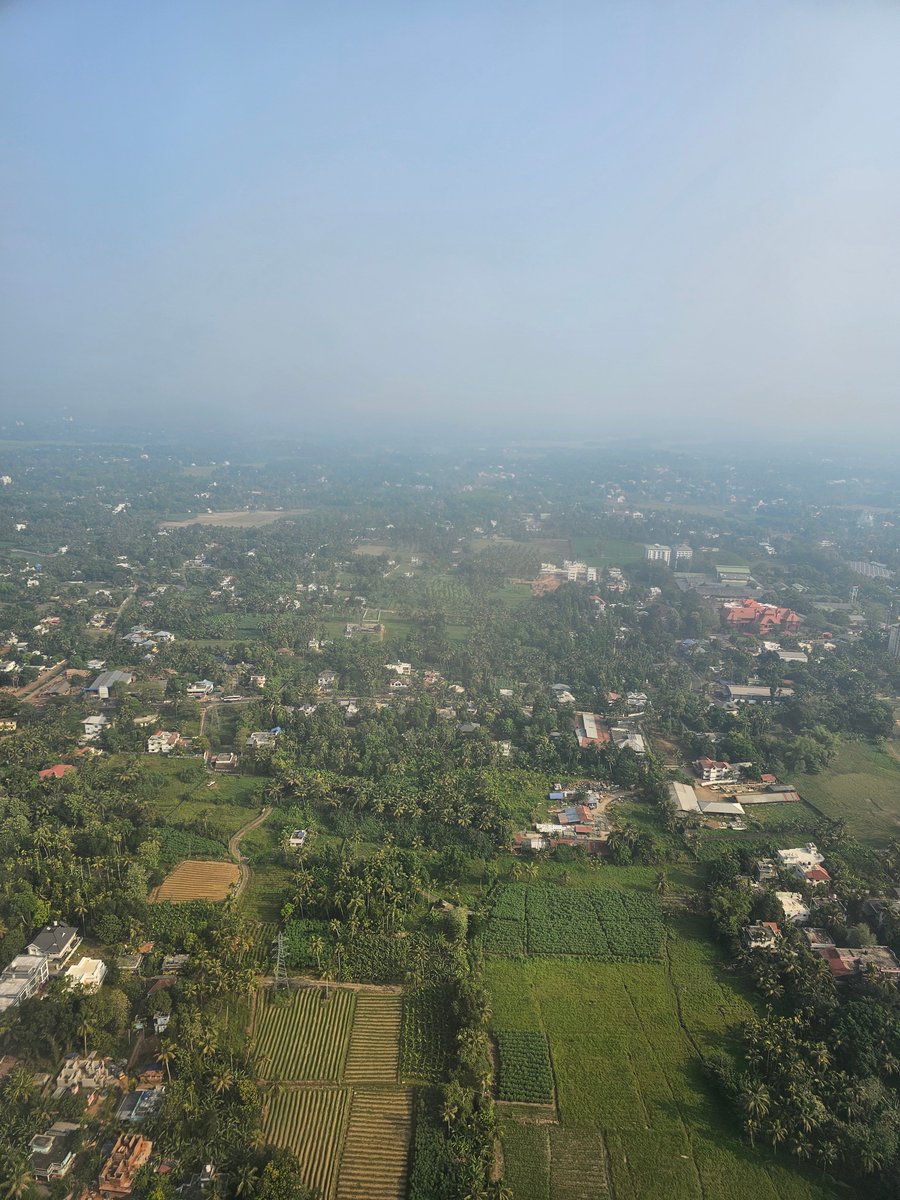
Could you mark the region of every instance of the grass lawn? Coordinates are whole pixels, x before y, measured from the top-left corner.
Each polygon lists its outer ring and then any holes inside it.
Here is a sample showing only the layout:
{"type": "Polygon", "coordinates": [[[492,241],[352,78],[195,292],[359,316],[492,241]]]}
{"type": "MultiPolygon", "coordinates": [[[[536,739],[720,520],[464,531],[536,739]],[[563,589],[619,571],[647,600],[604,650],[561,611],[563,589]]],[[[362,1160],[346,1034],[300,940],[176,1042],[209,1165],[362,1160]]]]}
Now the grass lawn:
{"type": "Polygon", "coordinates": [[[254,799],[260,780],[253,776],[196,774],[188,782],[179,778],[179,772],[193,765],[186,759],[166,759],[160,756],[153,768],[165,777],[165,788],[149,802],[152,811],[164,820],[180,826],[193,826],[205,835],[227,841],[230,836],[253,818],[258,807],[254,799]]]}
{"type": "Polygon", "coordinates": [[[573,536],[570,540],[572,554],[576,560],[585,561],[588,565],[597,567],[624,566],[643,560],[643,546],[623,539],[591,536],[573,536]]]}
{"type": "Polygon", "coordinates": [[[890,838],[900,835],[900,761],[889,751],[861,742],[843,742],[833,763],[820,774],[796,776],[794,781],[800,794],[829,817],[845,820],[850,835],[871,846],[885,845],[890,838]]]}
{"type": "MultiPolygon", "coordinates": [[[[664,962],[623,964],[540,959],[487,959],[485,968],[494,1028],[543,1030],[549,1038],[562,1131],[550,1130],[547,1144],[537,1127],[508,1129],[505,1138],[507,1172],[516,1200],[541,1200],[562,1191],[554,1182],[554,1158],[550,1153],[550,1185],[543,1165],[546,1146],[560,1132],[577,1130],[585,1140],[604,1143],[611,1177],[610,1193],[623,1200],[660,1196],[675,1200],[811,1200],[840,1194],[816,1175],[799,1172],[787,1158],[776,1158],[765,1148],[752,1149],[738,1137],[729,1116],[709,1091],[699,1065],[701,1054],[726,1046],[739,1023],[752,1011],[750,998],[728,974],[702,920],[680,913],[670,920],[664,962]]],[[[647,888],[646,872],[609,868],[591,873],[611,886],[647,888]]]]}

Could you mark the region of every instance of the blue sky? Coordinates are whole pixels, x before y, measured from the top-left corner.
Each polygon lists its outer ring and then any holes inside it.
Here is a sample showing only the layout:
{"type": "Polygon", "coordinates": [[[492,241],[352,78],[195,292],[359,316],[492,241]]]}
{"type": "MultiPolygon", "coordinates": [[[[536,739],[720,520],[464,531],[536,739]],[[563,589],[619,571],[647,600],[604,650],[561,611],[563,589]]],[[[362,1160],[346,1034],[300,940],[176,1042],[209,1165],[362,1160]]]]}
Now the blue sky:
{"type": "Polygon", "coordinates": [[[865,3],[640,3],[357,2],[12,0],[0,8],[0,246],[4,315],[0,328],[0,406],[6,415],[31,410],[253,414],[274,423],[337,425],[349,417],[564,433],[658,429],[900,430],[900,5],[865,3]]]}

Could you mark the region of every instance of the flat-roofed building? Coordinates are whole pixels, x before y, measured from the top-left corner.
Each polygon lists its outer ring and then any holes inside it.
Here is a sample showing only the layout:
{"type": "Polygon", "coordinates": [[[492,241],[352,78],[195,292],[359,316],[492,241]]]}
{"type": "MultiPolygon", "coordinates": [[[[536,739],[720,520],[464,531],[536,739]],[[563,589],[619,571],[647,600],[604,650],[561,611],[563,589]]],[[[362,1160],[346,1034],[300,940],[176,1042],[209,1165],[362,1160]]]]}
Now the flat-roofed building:
{"type": "Polygon", "coordinates": [[[4,1012],[34,995],[49,978],[49,965],[47,957],[43,955],[21,954],[14,958],[0,974],[0,1013],[4,1012]]]}

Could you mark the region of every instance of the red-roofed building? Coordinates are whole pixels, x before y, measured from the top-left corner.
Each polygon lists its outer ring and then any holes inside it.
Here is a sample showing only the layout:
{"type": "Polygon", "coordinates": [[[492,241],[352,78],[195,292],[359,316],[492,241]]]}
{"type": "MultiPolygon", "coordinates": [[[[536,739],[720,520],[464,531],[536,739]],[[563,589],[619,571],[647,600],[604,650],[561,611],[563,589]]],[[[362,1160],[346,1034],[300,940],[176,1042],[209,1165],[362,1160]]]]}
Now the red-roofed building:
{"type": "Polygon", "coordinates": [[[736,773],[735,768],[729,763],[725,761],[714,760],[708,757],[701,757],[694,761],[693,767],[698,776],[705,782],[717,782],[734,780],[736,773]]]}
{"type": "Polygon", "coordinates": [[[831,877],[827,871],[820,865],[803,872],[803,876],[810,882],[816,885],[823,883],[827,883],[831,881],[831,877]]]}
{"type": "Polygon", "coordinates": [[[59,763],[38,772],[40,780],[59,779],[71,772],[75,771],[75,767],[71,765],[59,763]]]}
{"type": "Polygon", "coordinates": [[[777,630],[789,634],[797,633],[802,618],[794,611],[784,607],[763,603],[751,598],[738,602],[729,602],[722,607],[722,615],[729,627],[747,631],[754,631],[765,637],[777,630]]]}

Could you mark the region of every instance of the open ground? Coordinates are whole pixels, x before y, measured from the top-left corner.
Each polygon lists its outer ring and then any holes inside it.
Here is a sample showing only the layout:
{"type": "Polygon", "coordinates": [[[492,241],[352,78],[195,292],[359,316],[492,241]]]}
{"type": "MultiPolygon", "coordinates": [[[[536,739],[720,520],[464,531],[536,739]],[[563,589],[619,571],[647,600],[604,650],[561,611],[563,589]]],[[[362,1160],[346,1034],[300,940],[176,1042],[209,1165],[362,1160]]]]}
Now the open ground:
{"type": "Polygon", "coordinates": [[[900,761],[890,749],[881,749],[864,742],[843,742],[834,761],[820,774],[799,776],[795,782],[802,796],[828,817],[845,820],[850,835],[871,847],[884,846],[892,837],[900,836],[900,761]]]}
{"type": "Polygon", "coordinates": [[[307,515],[309,509],[291,509],[289,510],[261,510],[247,511],[243,510],[196,514],[184,518],[161,521],[160,528],[181,528],[197,524],[204,525],[237,528],[249,528],[267,525],[279,520],[307,515]]]}

